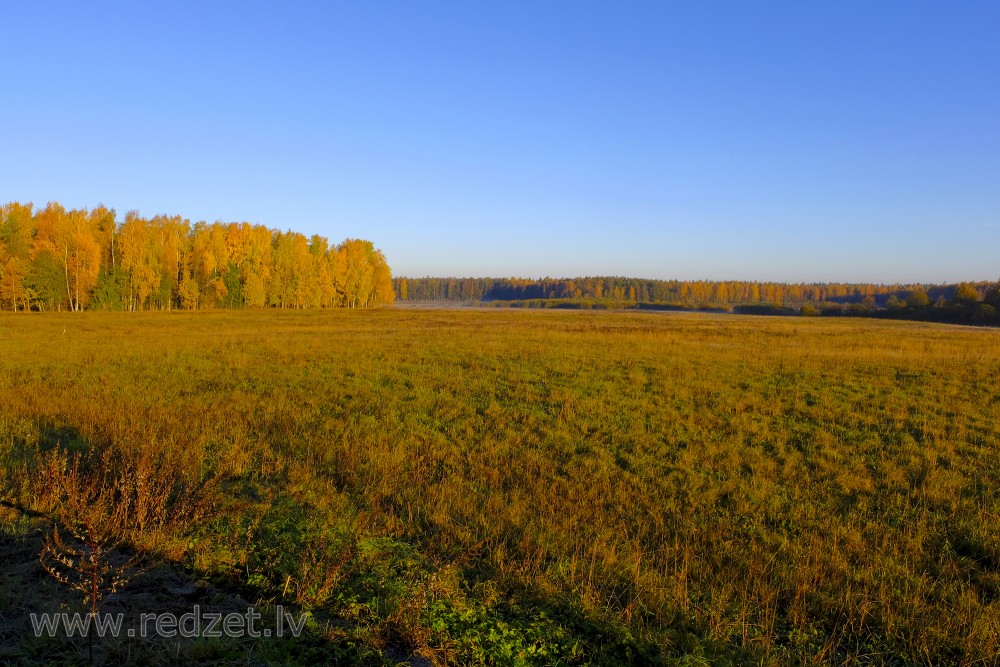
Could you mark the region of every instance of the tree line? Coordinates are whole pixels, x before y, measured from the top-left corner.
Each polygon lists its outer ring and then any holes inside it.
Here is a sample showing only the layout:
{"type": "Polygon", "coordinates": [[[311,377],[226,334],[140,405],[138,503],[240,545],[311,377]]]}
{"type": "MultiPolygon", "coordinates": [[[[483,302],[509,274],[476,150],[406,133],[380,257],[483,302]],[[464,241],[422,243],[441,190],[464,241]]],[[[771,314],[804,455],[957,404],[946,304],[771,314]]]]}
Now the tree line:
{"type": "MultiPolygon", "coordinates": [[[[850,303],[868,300],[875,306],[886,307],[892,297],[904,301],[914,292],[923,292],[932,301],[951,298],[958,285],[815,283],[789,283],[746,281],[706,281],[656,280],[602,276],[595,277],[526,279],[522,278],[417,278],[401,277],[393,279],[396,295],[401,300],[424,301],[480,301],[542,299],[596,299],[692,305],[734,305],[749,304],[800,305],[808,303],[850,303]]],[[[983,282],[970,286],[982,295],[992,284],[983,282]]]]}
{"type": "Polygon", "coordinates": [[[371,307],[392,303],[394,296],[391,272],[382,253],[369,241],[352,238],[333,246],[325,237],[278,230],[248,223],[192,222],[179,216],[159,215],[148,219],[131,210],[120,222],[114,210],[101,205],[94,208],[67,210],[55,201],[38,210],[30,203],[11,202],[0,207],[0,309],[24,311],[103,309],[135,311],[157,309],[371,307]]]}
{"type": "Polygon", "coordinates": [[[787,283],[744,281],[704,281],[657,280],[601,276],[595,277],[524,279],[520,278],[421,278],[399,277],[393,280],[397,299],[405,301],[461,301],[537,307],[655,307],[731,311],[750,314],[852,315],[967,323],[1000,324],[1000,283],[983,282],[937,285],[910,284],[826,283],[787,283]]]}

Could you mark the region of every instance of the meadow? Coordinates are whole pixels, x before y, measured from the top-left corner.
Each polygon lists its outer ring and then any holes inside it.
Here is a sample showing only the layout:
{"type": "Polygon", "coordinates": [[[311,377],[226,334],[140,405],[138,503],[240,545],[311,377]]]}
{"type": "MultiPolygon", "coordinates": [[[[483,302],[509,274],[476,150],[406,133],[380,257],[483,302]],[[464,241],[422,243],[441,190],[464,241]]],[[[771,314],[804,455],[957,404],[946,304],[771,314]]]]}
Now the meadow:
{"type": "MultiPolygon", "coordinates": [[[[119,548],[149,555],[217,596],[309,610],[307,634],[298,640],[105,642],[97,656],[109,664],[186,662],[507,665],[661,664],[998,664],[1000,641],[1000,330],[869,319],[775,318],[700,313],[391,309],[374,310],[21,313],[0,316],[0,452],[4,577],[0,584],[0,660],[24,665],[77,660],[86,653],[80,640],[39,640],[29,636],[24,616],[35,608],[82,608],[81,600],[42,573],[35,547],[67,499],[46,494],[46,462],[73,460],[105,481],[103,499],[140,498],[151,479],[170,501],[119,548]]],[[[138,577],[129,586],[145,590],[158,585],[138,577]]]]}

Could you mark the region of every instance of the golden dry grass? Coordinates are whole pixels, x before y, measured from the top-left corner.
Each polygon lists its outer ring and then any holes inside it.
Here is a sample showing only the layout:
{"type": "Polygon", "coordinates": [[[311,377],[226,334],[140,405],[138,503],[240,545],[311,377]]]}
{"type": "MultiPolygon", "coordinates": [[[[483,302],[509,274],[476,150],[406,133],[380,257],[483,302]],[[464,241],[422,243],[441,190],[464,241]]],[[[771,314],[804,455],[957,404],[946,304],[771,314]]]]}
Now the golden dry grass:
{"type": "MultiPolygon", "coordinates": [[[[384,538],[409,547],[452,583],[382,611],[383,628],[420,601],[406,628],[421,651],[449,664],[477,662],[476,625],[447,616],[435,627],[435,599],[458,610],[568,609],[649,649],[643,659],[670,661],[695,652],[716,661],[980,664],[996,662],[1000,646],[1000,331],[851,319],[762,318],[697,314],[399,310],[374,311],[28,314],[0,316],[0,450],[7,473],[6,495],[24,504],[34,449],[53,445],[155,452],[194,472],[223,471],[228,477],[224,515],[189,545],[164,549],[201,572],[245,572],[248,583],[273,592],[278,571],[253,571],[255,545],[244,540],[272,506],[305,509],[297,525],[314,563],[280,571],[308,599],[307,575],[316,570],[317,545],[337,541],[328,562],[349,567],[358,582],[375,566],[365,559],[365,545],[384,538]],[[504,608],[498,600],[517,597],[521,606],[504,608]]],[[[313,601],[360,623],[354,599],[345,594],[313,601]]],[[[495,664],[550,664],[515,648],[514,658],[485,652],[495,664]]],[[[611,661],[587,649],[562,664],[611,661]]]]}

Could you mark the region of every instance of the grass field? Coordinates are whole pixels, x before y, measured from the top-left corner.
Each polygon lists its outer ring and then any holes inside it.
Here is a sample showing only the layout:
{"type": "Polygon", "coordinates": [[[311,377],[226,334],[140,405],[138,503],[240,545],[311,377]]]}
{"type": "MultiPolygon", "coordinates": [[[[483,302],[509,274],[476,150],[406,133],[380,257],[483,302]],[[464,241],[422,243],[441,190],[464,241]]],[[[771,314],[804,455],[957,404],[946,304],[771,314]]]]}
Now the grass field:
{"type": "MultiPolygon", "coordinates": [[[[83,608],[80,599],[47,579],[37,564],[37,529],[60,509],[45,499],[40,463],[51,449],[77,451],[92,470],[112,453],[132,468],[198,488],[212,509],[184,521],[162,521],[132,535],[132,546],[153,553],[191,581],[205,581],[219,597],[302,607],[312,613],[306,636],[296,641],[106,643],[97,655],[111,664],[230,661],[446,664],[998,664],[1000,647],[1000,331],[888,321],[649,313],[387,310],[372,311],[18,314],[0,317],[0,464],[3,470],[4,545],[8,568],[0,587],[0,660],[36,664],[85,656],[81,640],[41,641],[28,636],[25,615],[36,608],[83,608]]],[[[158,585],[146,575],[130,584],[143,591],[158,585]]]]}

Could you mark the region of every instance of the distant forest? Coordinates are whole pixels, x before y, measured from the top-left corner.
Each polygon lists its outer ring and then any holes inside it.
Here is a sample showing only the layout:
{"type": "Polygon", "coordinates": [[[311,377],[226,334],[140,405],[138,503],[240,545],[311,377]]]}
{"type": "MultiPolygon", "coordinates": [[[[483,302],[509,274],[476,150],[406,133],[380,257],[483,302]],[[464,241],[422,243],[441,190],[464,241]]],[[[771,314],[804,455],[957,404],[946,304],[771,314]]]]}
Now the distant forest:
{"type": "Polygon", "coordinates": [[[566,279],[474,278],[414,278],[400,277],[393,280],[397,299],[404,301],[457,301],[499,306],[553,308],[619,308],[705,310],[767,315],[841,316],[868,316],[978,324],[1000,324],[1000,283],[983,282],[946,285],[900,284],[803,283],[793,284],[771,282],[650,280],[620,277],[586,277],[566,279]]]}
{"type": "Polygon", "coordinates": [[[391,272],[381,252],[370,241],[349,239],[335,247],[319,234],[308,238],[294,231],[283,232],[248,223],[194,222],[175,216],[144,217],[129,211],[119,224],[114,210],[103,207],[69,210],[54,202],[41,209],[15,202],[0,206],[0,310],[28,311],[101,309],[130,311],[159,309],[369,307],[391,303],[394,296],[391,272]]]}

